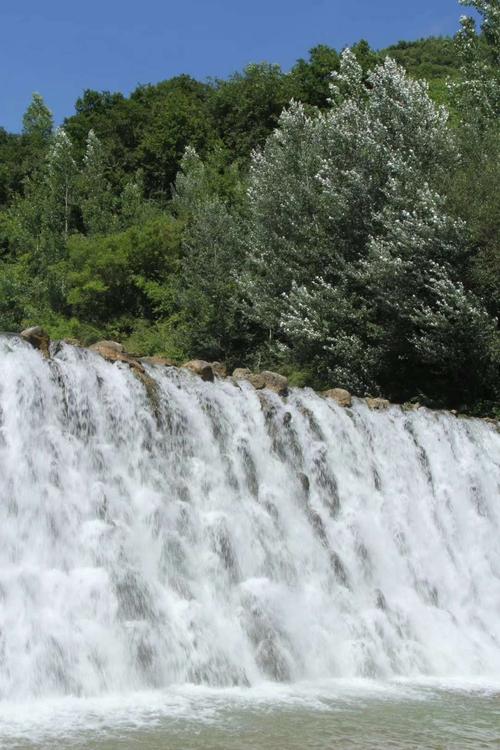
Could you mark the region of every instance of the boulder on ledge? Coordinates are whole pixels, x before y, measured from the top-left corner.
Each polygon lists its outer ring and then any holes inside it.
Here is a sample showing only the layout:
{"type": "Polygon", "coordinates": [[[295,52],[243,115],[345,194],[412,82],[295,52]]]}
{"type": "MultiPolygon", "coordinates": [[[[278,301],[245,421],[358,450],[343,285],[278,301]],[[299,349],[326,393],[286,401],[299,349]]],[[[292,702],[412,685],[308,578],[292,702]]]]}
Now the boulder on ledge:
{"type": "Polygon", "coordinates": [[[34,326],[21,331],[20,336],[32,346],[40,351],[45,357],[49,357],[49,351],[50,339],[47,333],[39,326],[34,326]]]}
{"type": "Polygon", "coordinates": [[[125,354],[125,347],[121,344],[117,342],[109,340],[103,340],[95,343],[90,346],[89,350],[100,354],[103,356],[107,355],[111,356],[112,353],[119,354],[125,354]]]}
{"type": "Polygon", "coordinates": [[[156,417],[158,418],[159,411],[159,401],[156,382],[148,375],[141,361],[136,357],[126,352],[124,346],[116,342],[104,340],[96,343],[89,347],[89,350],[94,352],[110,363],[120,362],[129,366],[133,374],[144,386],[156,417]]]}
{"type": "Polygon", "coordinates": [[[337,404],[343,407],[352,407],[352,397],[349,391],[345,389],[339,388],[334,388],[323,392],[323,396],[327,398],[335,400],[337,404]]]}
{"type": "Polygon", "coordinates": [[[373,410],[385,410],[389,408],[390,404],[389,400],[381,398],[366,398],[365,400],[369,408],[373,410]]]}
{"type": "Polygon", "coordinates": [[[252,374],[250,369],[246,368],[237,368],[232,372],[232,377],[236,380],[240,380],[245,379],[250,375],[252,374]]]}
{"type": "Polygon", "coordinates": [[[286,396],[288,393],[288,379],[283,375],[270,371],[264,371],[259,375],[264,379],[265,387],[281,396],[286,396]]]}
{"type": "Polygon", "coordinates": [[[253,372],[247,368],[237,368],[233,371],[232,378],[237,381],[244,380],[248,382],[257,390],[262,390],[265,386],[265,381],[262,375],[253,372]]]}
{"type": "Polygon", "coordinates": [[[187,369],[199,376],[202,380],[210,382],[214,382],[214,372],[211,364],[205,361],[196,359],[185,363],[181,366],[187,369]]]}
{"type": "Polygon", "coordinates": [[[219,377],[220,378],[226,378],[227,376],[227,369],[224,363],[223,363],[216,361],[211,363],[211,366],[215,376],[219,377]]]}
{"type": "Polygon", "coordinates": [[[235,381],[244,380],[248,382],[257,390],[261,390],[266,388],[282,396],[286,396],[288,392],[288,379],[280,374],[269,371],[263,371],[260,373],[254,373],[247,368],[238,368],[234,370],[232,377],[235,381]]]}
{"type": "Polygon", "coordinates": [[[151,365],[164,366],[175,366],[175,363],[171,359],[164,357],[154,355],[156,356],[148,356],[140,358],[140,362],[151,365]]]}

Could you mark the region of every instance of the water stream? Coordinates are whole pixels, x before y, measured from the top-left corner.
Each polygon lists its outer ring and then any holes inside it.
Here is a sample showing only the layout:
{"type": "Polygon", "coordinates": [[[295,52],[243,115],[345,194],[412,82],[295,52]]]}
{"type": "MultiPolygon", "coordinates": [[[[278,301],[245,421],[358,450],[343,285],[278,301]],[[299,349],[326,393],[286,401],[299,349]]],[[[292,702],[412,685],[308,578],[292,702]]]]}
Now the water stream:
{"type": "MultiPolygon", "coordinates": [[[[89,351],[63,344],[49,361],[17,337],[0,337],[0,736],[24,736],[16,717],[18,708],[27,721],[52,706],[99,705],[143,706],[140,696],[149,695],[147,705],[179,700],[217,709],[218,701],[239,701],[235,715],[264,690],[275,713],[297,685],[323,685],[320,711],[335,702],[336,685],[371,685],[379,702],[378,689],[404,694],[404,684],[436,679],[440,685],[474,681],[474,685],[500,684],[500,434],[493,424],[426,410],[373,412],[360,400],[347,410],[307,389],[293,389],[287,399],[227,380],[208,383],[181,369],[146,366],[156,385],[152,393],[124,364],[111,364],[89,351]]],[[[159,744],[110,744],[103,747],[165,747],[159,744]]]]}

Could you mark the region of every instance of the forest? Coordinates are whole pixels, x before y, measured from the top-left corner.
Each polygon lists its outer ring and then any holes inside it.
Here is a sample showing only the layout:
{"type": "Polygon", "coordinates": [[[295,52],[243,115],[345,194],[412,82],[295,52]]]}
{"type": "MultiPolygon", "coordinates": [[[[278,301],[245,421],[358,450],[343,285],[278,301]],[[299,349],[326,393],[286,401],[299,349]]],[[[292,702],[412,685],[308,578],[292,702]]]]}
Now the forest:
{"type": "Polygon", "coordinates": [[[135,354],[162,354],[178,362],[195,357],[239,366],[274,369],[287,375],[293,385],[347,388],[357,395],[382,395],[395,401],[459,409],[475,415],[500,415],[500,0],[462,0],[476,15],[462,15],[455,38],[428,38],[374,51],[364,39],[341,51],[319,44],[287,72],[275,64],[256,63],[224,80],[197,81],[186,75],[137,88],[129,95],[87,89],[75,103],[75,112],[56,129],[49,106],[37,92],[24,114],[22,132],[10,133],[0,127],[0,331],[17,331],[29,325],[42,325],[52,337],[72,339],[87,344],[103,338],[118,340],[135,354]]]}

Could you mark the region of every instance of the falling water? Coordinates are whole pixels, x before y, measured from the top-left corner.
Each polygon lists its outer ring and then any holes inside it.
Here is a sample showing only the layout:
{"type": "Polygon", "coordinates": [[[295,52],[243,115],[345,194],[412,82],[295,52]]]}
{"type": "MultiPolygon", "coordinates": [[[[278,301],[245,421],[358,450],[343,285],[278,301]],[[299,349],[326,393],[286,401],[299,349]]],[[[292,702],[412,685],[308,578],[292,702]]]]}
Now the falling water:
{"type": "Polygon", "coordinates": [[[269,681],[319,680],[334,677],[500,676],[500,436],[494,424],[430,411],[405,412],[397,406],[375,414],[360,400],[347,410],[307,389],[293,389],[287,399],[228,381],[206,383],[182,369],[146,366],[156,385],[153,394],[125,364],[110,364],[93,352],[62,344],[49,360],[16,337],[0,338],[0,701],[69,695],[92,696],[192,683],[214,686],[247,686],[269,681]]]}

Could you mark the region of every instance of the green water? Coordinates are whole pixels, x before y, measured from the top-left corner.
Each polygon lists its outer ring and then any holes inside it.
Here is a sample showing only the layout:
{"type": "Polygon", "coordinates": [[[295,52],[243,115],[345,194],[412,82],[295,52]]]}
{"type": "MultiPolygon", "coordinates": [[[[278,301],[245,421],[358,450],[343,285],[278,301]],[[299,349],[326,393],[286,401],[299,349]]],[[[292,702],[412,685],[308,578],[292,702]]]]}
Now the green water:
{"type": "Polygon", "coordinates": [[[427,685],[357,683],[348,685],[337,683],[320,689],[307,686],[280,689],[270,686],[262,690],[208,691],[195,688],[162,693],[140,694],[123,699],[118,696],[100,701],[70,700],[4,708],[0,713],[0,747],[16,750],[150,750],[362,750],[423,749],[427,750],[500,748],[500,690],[475,686],[447,688],[427,685]]]}

